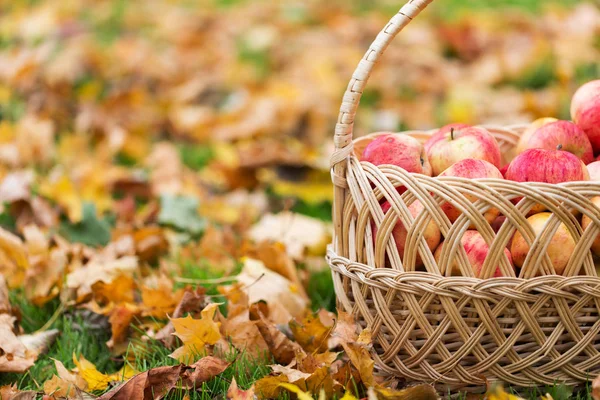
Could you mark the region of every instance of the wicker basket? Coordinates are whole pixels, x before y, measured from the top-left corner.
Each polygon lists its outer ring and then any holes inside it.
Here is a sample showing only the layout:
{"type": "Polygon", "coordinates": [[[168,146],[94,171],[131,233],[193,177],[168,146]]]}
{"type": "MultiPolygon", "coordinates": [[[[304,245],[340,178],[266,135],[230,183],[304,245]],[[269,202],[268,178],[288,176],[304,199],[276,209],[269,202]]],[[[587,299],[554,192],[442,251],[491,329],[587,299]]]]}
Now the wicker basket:
{"type": "MultiPolygon", "coordinates": [[[[334,239],[327,256],[332,272],[339,306],[354,315],[361,325],[372,329],[376,364],[380,371],[413,381],[432,382],[450,388],[481,386],[496,379],[520,387],[561,382],[570,385],[580,384],[600,373],[600,284],[590,247],[600,232],[600,211],[589,199],[600,194],[600,183],[573,182],[557,185],[538,183],[518,183],[496,179],[474,180],[447,177],[435,178],[409,173],[398,167],[361,163],[357,157],[374,135],[352,141],[353,122],[360,98],[371,71],[391,40],[432,0],[413,0],[403,7],[379,34],[354,73],[344,97],[335,134],[336,150],[332,157],[332,178],[335,186],[334,209],[334,239]],[[556,275],[546,251],[547,245],[560,223],[564,223],[577,244],[562,276],[556,275]],[[470,227],[475,227],[491,247],[479,280],[474,278],[460,242],[462,235],[470,227]],[[531,250],[517,277],[503,251],[516,230],[530,242],[531,250]],[[446,241],[440,261],[436,262],[422,235],[423,227],[432,220],[436,222],[446,241]],[[540,203],[553,213],[542,233],[536,236],[526,217],[530,209],[540,203]],[[398,254],[391,231],[399,219],[408,230],[404,257],[398,254]],[[494,206],[506,219],[496,234],[482,214],[494,206]],[[452,224],[441,210],[441,205],[448,200],[463,212],[452,224]],[[408,211],[407,206],[418,198],[425,208],[415,219],[408,211]],[[593,222],[584,232],[578,218],[579,214],[587,215],[593,222]],[[449,276],[452,263],[458,263],[463,276],[449,276]],[[393,207],[384,215],[379,202],[385,197],[393,207]],[[491,279],[498,264],[506,277],[491,279]],[[417,254],[425,266],[415,269],[417,254]],[[373,238],[373,225],[378,227],[376,243],[373,238]],[[408,188],[401,195],[395,188],[399,186],[408,188]],[[466,195],[479,199],[473,203],[466,195]]],[[[495,135],[505,155],[515,146],[523,127],[486,127],[495,135]]],[[[432,132],[406,132],[424,141],[432,132]]]]}

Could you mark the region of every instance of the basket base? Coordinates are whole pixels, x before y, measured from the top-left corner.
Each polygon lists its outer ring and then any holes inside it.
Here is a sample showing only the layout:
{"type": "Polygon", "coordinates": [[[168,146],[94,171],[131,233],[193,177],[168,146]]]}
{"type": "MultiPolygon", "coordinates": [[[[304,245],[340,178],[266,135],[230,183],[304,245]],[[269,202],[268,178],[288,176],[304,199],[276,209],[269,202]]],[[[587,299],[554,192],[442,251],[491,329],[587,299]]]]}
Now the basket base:
{"type": "Polygon", "coordinates": [[[528,292],[512,289],[501,280],[490,280],[488,289],[476,278],[462,287],[443,282],[454,278],[434,277],[426,273],[406,273],[385,269],[375,269],[346,260],[344,265],[339,264],[340,257],[335,259],[329,256],[339,308],[352,314],[359,325],[372,331],[373,341],[373,356],[379,373],[409,382],[431,383],[444,391],[482,391],[491,382],[497,381],[518,388],[542,387],[546,385],[564,384],[573,387],[582,385],[600,374],[600,301],[590,293],[599,291],[600,285],[577,285],[569,283],[581,277],[568,278],[556,276],[535,278],[527,281],[533,289],[528,292]]]}

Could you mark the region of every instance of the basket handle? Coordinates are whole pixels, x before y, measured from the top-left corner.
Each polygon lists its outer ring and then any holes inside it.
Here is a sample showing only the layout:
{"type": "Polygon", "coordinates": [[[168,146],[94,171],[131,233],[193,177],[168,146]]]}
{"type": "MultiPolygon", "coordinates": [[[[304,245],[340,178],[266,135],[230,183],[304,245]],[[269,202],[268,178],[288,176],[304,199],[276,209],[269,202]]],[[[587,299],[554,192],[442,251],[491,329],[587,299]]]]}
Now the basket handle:
{"type": "Polygon", "coordinates": [[[378,35],[358,65],[353,74],[343,98],[337,123],[335,128],[334,139],[335,150],[331,157],[332,175],[333,182],[337,186],[345,186],[346,182],[342,172],[345,168],[339,168],[341,162],[345,160],[352,153],[353,147],[352,141],[354,121],[357,109],[364,89],[375,65],[388,46],[398,33],[416,16],[434,0],[410,0],[389,22],[378,35]]]}

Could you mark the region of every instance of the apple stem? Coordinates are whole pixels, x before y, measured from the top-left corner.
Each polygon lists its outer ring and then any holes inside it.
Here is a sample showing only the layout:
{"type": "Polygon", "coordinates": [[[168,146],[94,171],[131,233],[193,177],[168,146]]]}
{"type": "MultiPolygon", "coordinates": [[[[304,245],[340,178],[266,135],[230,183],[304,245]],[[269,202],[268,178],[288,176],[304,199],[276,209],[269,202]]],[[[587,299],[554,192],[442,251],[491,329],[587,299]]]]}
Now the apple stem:
{"type": "Polygon", "coordinates": [[[556,148],[556,150],[562,150],[563,146],[562,144],[558,144],[556,148]]]}
{"type": "Polygon", "coordinates": [[[452,126],[450,129],[450,134],[451,140],[454,140],[454,129],[452,126]]]}

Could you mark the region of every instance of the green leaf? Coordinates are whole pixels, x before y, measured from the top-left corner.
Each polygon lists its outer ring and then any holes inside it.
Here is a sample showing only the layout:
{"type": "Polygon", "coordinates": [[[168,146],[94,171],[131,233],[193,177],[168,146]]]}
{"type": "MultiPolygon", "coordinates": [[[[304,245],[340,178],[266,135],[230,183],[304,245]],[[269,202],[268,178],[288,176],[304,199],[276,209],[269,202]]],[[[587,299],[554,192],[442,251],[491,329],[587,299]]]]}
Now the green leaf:
{"type": "Polygon", "coordinates": [[[109,243],[111,236],[111,227],[108,219],[97,219],[96,210],[94,203],[83,203],[82,220],[76,224],[66,223],[62,223],[58,232],[72,242],[82,243],[89,246],[104,246],[109,243]]]}
{"type": "Polygon", "coordinates": [[[199,204],[197,199],[192,197],[165,195],[161,197],[161,209],[158,218],[158,222],[162,225],[170,226],[179,230],[187,232],[193,235],[198,235],[203,232],[205,225],[205,221],[198,215],[198,208],[199,204]]]}

